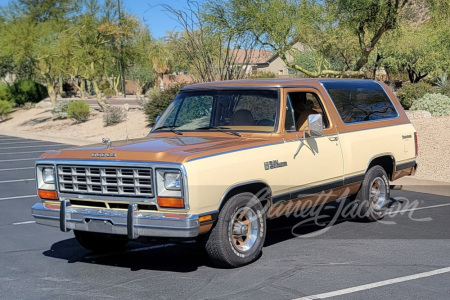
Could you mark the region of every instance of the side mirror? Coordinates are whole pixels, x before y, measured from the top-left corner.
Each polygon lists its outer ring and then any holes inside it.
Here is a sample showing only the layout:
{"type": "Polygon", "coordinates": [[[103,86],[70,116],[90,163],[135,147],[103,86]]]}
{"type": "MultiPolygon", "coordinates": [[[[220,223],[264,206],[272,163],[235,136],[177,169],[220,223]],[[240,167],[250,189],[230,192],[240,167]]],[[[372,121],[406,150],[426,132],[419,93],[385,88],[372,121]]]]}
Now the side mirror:
{"type": "Polygon", "coordinates": [[[318,114],[312,114],[308,116],[308,122],[306,127],[305,125],[305,132],[310,136],[322,136],[323,134],[323,122],[322,115],[318,114]]]}
{"type": "Polygon", "coordinates": [[[158,122],[161,117],[160,115],[157,115],[155,122],[155,124],[158,122]]]}

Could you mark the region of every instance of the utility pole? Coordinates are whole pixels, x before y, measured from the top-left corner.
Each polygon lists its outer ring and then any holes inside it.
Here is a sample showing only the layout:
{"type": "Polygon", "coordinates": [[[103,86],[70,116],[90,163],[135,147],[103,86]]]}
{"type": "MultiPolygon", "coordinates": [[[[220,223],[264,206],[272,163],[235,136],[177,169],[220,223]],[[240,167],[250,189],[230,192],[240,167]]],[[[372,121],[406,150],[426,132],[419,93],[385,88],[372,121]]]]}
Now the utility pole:
{"type": "MultiPolygon", "coordinates": [[[[122,87],[123,97],[126,98],[126,89],[125,84],[126,86],[124,70],[123,55],[122,39],[120,39],[119,43],[120,51],[119,64],[119,68],[121,79],[122,87]]],[[[118,12],[119,23],[119,27],[120,29],[122,24],[121,5],[121,0],[117,0],[118,12]]]]}

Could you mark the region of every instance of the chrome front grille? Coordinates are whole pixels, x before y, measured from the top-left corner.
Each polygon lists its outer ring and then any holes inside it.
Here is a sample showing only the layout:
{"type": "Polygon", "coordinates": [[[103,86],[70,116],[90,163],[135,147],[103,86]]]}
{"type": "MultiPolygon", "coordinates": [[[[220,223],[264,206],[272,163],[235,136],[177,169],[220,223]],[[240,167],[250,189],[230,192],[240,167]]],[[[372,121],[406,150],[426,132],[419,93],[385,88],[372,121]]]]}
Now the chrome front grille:
{"type": "Polygon", "coordinates": [[[153,197],[153,191],[152,168],[124,167],[107,167],[87,166],[65,165],[58,165],[57,169],[58,175],[59,191],[65,193],[79,193],[97,195],[115,195],[122,196],[149,197],[153,197]]]}

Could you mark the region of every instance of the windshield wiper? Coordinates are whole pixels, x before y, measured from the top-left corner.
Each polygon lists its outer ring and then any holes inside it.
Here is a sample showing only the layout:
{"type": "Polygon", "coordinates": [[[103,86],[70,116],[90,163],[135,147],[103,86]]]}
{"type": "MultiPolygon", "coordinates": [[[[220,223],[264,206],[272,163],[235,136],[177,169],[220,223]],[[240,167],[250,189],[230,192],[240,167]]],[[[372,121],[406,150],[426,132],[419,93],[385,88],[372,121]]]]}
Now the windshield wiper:
{"type": "Polygon", "coordinates": [[[200,130],[216,130],[227,133],[230,133],[239,137],[241,137],[241,134],[238,132],[231,130],[227,127],[217,126],[209,126],[205,127],[200,127],[195,129],[200,130]]]}
{"type": "Polygon", "coordinates": [[[174,129],[180,126],[169,126],[163,125],[165,126],[161,126],[154,129],[153,131],[161,130],[162,129],[166,129],[166,128],[170,130],[172,132],[178,135],[182,135],[184,134],[180,131],[174,129]]]}

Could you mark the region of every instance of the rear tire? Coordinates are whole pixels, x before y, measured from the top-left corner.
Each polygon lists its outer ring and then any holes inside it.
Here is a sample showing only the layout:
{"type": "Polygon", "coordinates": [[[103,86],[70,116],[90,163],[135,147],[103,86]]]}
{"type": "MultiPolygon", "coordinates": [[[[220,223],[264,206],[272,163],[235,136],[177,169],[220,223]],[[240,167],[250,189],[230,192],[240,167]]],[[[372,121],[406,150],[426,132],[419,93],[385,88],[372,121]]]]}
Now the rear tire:
{"type": "Polygon", "coordinates": [[[205,246],[208,254],[212,261],[220,266],[229,268],[242,266],[252,262],[258,258],[261,253],[266,234],[266,220],[263,207],[261,203],[257,197],[250,193],[241,193],[230,198],[223,207],[220,212],[217,220],[210,233],[205,246]]]}
{"type": "Polygon", "coordinates": [[[128,238],[116,235],[104,234],[99,233],[82,231],[74,230],[75,237],[80,245],[89,250],[96,252],[110,252],[114,251],[119,250],[125,247],[128,242],[128,238]]]}
{"type": "Polygon", "coordinates": [[[362,220],[371,222],[379,220],[385,216],[390,197],[390,190],[388,177],[385,170],[380,166],[376,165],[368,170],[365,176],[360,189],[355,198],[355,205],[357,206],[358,218],[362,219],[362,220]]]}

